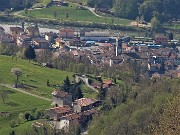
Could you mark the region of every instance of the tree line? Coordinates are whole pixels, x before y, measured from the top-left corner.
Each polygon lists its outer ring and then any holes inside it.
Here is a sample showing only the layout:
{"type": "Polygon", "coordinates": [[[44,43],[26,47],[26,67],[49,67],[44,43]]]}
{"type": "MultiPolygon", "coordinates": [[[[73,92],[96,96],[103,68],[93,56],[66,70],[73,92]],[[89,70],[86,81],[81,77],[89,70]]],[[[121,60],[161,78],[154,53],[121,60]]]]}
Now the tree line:
{"type": "Polygon", "coordinates": [[[150,80],[149,78],[141,78],[140,83],[135,83],[130,85],[129,89],[124,89],[120,86],[112,87],[107,93],[102,107],[101,108],[101,115],[97,118],[92,120],[88,134],[91,135],[110,135],[108,134],[115,135],[140,135],[144,134],[149,135],[157,135],[170,134],[174,135],[179,133],[180,128],[178,124],[180,116],[179,115],[180,106],[179,97],[180,99],[179,90],[179,79],[154,79],[150,80]]]}
{"type": "Polygon", "coordinates": [[[154,11],[160,14],[162,20],[166,20],[174,18],[179,18],[180,16],[179,14],[180,10],[179,5],[180,7],[180,1],[178,0],[105,0],[107,1],[101,0],[88,0],[88,5],[92,7],[99,8],[103,8],[107,7],[113,10],[116,16],[131,19],[135,19],[138,17],[140,17],[146,21],[150,21],[152,19],[154,11]]]}
{"type": "Polygon", "coordinates": [[[37,0],[1,0],[0,5],[0,10],[8,9],[15,10],[21,10],[22,9],[31,7],[36,1],[37,0]]]}

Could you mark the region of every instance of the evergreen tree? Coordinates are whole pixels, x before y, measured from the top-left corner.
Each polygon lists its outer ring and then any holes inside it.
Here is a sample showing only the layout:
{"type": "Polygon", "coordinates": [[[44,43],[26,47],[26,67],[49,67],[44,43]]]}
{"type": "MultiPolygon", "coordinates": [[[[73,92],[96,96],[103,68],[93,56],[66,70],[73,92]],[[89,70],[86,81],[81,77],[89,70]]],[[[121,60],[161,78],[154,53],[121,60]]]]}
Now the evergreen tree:
{"type": "Polygon", "coordinates": [[[83,98],[83,95],[80,87],[79,86],[74,90],[73,94],[73,98],[74,100],[78,99],[83,98]]]}
{"type": "Polygon", "coordinates": [[[25,55],[28,60],[29,58],[29,62],[30,64],[30,59],[34,59],[36,56],[34,49],[35,48],[32,48],[31,44],[25,51],[25,55]]]}
{"type": "Polygon", "coordinates": [[[106,93],[103,87],[101,85],[101,88],[100,88],[98,96],[99,100],[104,100],[106,93]]]}
{"type": "Polygon", "coordinates": [[[64,81],[64,83],[62,87],[62,90],[69,93],[70,91],[70,85],[71,87],[70,81],[68,75],[64,81]]]}
{"type": "Polygon", "coordinates": [[[168,35],[169,40],[173,40],[173,33],[171,31],[168,35]]]}

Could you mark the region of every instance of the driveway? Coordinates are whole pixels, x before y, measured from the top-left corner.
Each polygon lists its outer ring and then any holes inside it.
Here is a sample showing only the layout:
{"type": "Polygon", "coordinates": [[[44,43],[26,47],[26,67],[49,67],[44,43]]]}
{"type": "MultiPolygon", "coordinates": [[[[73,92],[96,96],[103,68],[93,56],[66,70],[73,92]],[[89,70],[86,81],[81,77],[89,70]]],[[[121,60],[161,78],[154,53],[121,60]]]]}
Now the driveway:
{"type": "Polygon", "coordinates": [[[51,99],[50,99],[36,95],[25,91],[18,88],[14,88],[11,84],[4,84],[0,83],[1,86],[5,86],[6,87],[17,91],[28,95],[36,97],[40,99],[46,100],[47,101],[51,101],[51,99]]]}

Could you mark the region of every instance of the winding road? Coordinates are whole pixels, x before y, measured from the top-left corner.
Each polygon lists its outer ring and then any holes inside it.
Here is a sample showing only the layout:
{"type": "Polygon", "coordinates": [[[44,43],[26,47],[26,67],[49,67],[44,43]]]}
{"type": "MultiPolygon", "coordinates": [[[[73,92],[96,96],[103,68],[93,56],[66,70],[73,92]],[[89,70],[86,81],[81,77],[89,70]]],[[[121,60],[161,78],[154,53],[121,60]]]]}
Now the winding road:
{"type": "Polygon", "coordinates": [[[11,84],[4,84],[0,83],[1,86],[5,86],[6,87],[17,91],[31,96],[36,97],[40,99],[46,100],[47,101],[51,101],[51,99],[39,96],[25,91],[18,88],[14,88],[11,84]]]}
{"type": "Polygon", "coordinates": [[[99,93],[99,91],[89,84],[88,79],[87,77],[83,77],[81,76],[75,75],[75,80],[78,84],[79,80],[82,80],[87,87],[88,87],[95,92],[99,93]]]}
{"type": "Polygon", "coordinates": [[[99,15],[95,12],[95,8],[93,8],[86,6],[82,6],[92,12],[95,16],[100,17],[104,17],[99,15]]]}

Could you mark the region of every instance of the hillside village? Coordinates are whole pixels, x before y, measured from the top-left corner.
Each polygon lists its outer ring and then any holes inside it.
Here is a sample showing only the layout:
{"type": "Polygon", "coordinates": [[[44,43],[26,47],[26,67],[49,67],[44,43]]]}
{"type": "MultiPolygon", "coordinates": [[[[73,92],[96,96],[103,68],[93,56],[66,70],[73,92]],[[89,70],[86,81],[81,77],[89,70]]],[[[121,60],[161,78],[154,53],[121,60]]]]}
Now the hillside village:
{"type": "Polygon", "coordinates": [[[89,64],[93,65],[98,66],[105,64],[112,66],[120,65],[129,60],[136,61],[141,63],[145,63],[146,70],[150,77],[154,76],[158,76],[179,77],[179,69],[178,67],[180,63],[179,50],[179,41],[174,39],[173,40],[173,35],[171,32],[168,36],[160,35],[155,35],[155,37],[133,37],[120,35],[112,36],[109,31],[94,31],[86,29],[75,30],[71,28],[63,28],[59,29],[59,33],[48,32],[46,33],[41,33],[37,25],[25,27],[23,22],[21,27],[10,27],[10,33],[6,33],[2,26],[0,29],[0,42],[9,45],[21,47],[26,47],[30,45],[34,48],[37,55],[44,50],[52,50],[57,57],[61,57],[67,55],[74,59],[81,59],[83,56],[89,60],[89,64]]]}
{"type": "MultiPolygon", "coordinates": [[[[124,62],[131,61],[136,61],[145,65],[146,69],[145,69],[149,77],[154,77],[159,78],[165,76],[169,78],[180,77],[180,65],[179,46],[179,41],[174,39],[172,33],[167,36],[161,35],[157,35],[153,38],[149,37],[132,37],[120,35],[114,36],[110,35],[110,31],[95,31],[83,29],[76,31],[71,28],[63,28],[59,29],[59,33],[55,33],[51,32],[43,33],[40,32],[37,23],[35,26],[25,27],[23,22],[22,26],[16,27],[10,27],[10,33],[6,33],[3,27],[0,27],[0,42],[9,46],[18,46],[19,48],[24,47],[32,46],[37,54],[38,55],[45,50],[53,51],[56,57],[62,57],[67,55],[74,59],[80,59],[84,57],[88,59],[89,64],[93,65],[96,67],[100,67],[103,65],[108,65],[111,67],[121,66],[124,62]]],[[[64,130],[66,133],[76,126],[80,127],[81,131],[87,128],[87,123],[99,115],[98,106],[101,105],[101,101],[93,98],[85,98],[73,99],[72,93],[57,89],[52,92],[52,108],[46,109],[46,116],[49,121],[49,125],[57,130],[64,130]]],[[[80,81],[84,82],[88,87],[98,93],[102,89],[106,92],[111,86],[115,85],[111,79],[101,79],[101,76],[97,77],[101,80],[91,83],[87,80],[92,78],[88,75],[79,74],[75,74],[74,77],[76,84],[80,81]]],[[[46,60],[42,65],[48,67],[52,68],[54,66],[46,60]]],[[[32,124],[36,127],[41,127],[45,125],[40,122],[36,122],[32,124]]]]}

